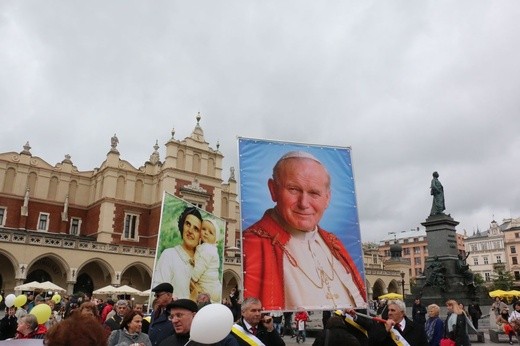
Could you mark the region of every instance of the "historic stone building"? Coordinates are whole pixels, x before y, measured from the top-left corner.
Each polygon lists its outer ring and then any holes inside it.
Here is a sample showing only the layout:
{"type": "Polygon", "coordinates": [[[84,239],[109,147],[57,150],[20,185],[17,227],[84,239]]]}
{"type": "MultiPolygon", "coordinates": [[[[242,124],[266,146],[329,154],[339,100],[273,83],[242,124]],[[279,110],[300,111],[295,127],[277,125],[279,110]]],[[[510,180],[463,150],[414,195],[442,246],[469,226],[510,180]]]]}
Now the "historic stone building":
{"type": "Polygon", "coordinates": [[[35,280],[40,281],[49,280],[73,293],[77,291],[89,292],[109,284],[118,285],[126,284],[143,291],[150,288],[163,192],[167,191],[225,219],[227,223],[226,253],[224,271],[224,294],[236,285],[241,285],[239,250],[236,246],[239,235],[239,208],[237,200],[237,186],[232,167],[227,182],[223,180],[222,163],[223,157],[217,142],[215,150],[205,140],[198,113],[193,133],[182,140],[176,139],[174,130],[164,146],[165,150],[164,160],[159,153],[160,146],[156,142],[149,158],[143,165],[137,168],[127,161],[117,148],[119,140],[114,134],[105,159],[100,166],[89,171],[78,171],[69,155],[61,162],[53,166],[40,157],[33,156],[28,142],[21,151],[0,153],[0,287],[10,293],[16,285],[35,280]]]}
{"type": "Polygon", "coordinates": [[[468,255],[467,262],[473,273],[478,274],[487,282],[492,282],[494,271],[497,265],[502,265],[503,267],[506,263],[506,255],[504,245],[504,234],[497,222],[493,219],[488,230],[484,231],[477,230],[474,234],[465,239],[465,250],[468,255]]]}
{"type": "Polygon", "coordinates": [[[519,258],[520,248],[520,218],[509,218],[503,220],[503,223],[499,226],[504,235],[504,245],[506,261],[504,261],[507,265],[505,269],[513,273],[514,279],[514,287],[519,288],[520,286],[520,262],[519,258]]]}
{"type": "MultiPolygon", "coordinates": [[[[394,235],[390,238],[386,239],[380,241],[379,248],[380,253],[386,261],[391,258],[390,248],[394,244],[398,244],[402,246],[402,257],[405,259],[409,259],[410,263],[408,270],[407,277],[414,278],[421,275],[424,270],[425,261],[428,256],[426,230],[417,228],[409,231],[405,231],[397,233],[391,233],[394,235]]],[[[457,247],[460,253],[464,253],[464,235],[457,233],[457,247]]]]}

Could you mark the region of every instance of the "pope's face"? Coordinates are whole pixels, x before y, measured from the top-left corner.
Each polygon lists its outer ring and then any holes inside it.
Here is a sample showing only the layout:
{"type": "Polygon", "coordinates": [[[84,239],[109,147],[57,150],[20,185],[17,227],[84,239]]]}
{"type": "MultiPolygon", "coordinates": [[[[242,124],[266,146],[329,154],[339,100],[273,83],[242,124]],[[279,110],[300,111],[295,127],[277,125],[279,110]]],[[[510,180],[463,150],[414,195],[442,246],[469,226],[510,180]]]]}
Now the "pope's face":
{"type": "Polygon", "coordinates": [[[268,183],[272,199],[276,204],[276,209],[288,225],[296,229],[304,231],[312,231],[317,225],[321,219],[328,205],[330,198],[329,176],[324,167],[317,162],[311,159],[305,159],[291,158],[286,160],[279,168],[277,180],[270,179],[268,183]]]}
{"type": "Polygon", "coordinates": [[[184,246],[190,249],[193,249],[198,246],[200,240],[201,230],[201,221],[195,216],[189,213],[185,219],[183,226],[183,236],[184,246]]]}

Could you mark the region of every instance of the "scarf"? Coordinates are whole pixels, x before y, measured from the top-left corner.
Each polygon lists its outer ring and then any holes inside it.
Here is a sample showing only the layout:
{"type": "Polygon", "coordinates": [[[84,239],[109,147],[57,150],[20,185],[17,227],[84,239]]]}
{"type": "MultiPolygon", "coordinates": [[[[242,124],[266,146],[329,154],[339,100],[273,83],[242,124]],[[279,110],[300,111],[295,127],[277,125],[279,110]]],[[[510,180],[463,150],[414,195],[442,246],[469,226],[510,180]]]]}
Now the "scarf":
{"type": "Polygon", "coordinates": [[[435,327],[437,323],[437,322],[440,318],[437,316],[438,317],[430,318],[428,319],[425,324],[425,329],[427,336],[428,343],[429,341],[430,343],[433,338],[433,335],[435,331],[435,327]]]}

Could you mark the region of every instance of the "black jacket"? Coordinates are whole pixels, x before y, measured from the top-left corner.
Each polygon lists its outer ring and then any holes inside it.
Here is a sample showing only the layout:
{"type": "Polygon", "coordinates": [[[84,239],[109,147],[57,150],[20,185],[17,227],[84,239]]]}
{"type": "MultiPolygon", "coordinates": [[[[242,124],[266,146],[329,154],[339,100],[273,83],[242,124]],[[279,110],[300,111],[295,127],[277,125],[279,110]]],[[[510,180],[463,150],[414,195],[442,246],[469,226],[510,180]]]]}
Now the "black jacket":
{"type": "Polygon", "coordinates": [[[342,345],[355,346],[360,346],[359,341],[351,334],[346,326],[335,326],[323,330],[323,332],[317,337],[312,345],[315,346],[325,346],[326,334],[328,330],[329,335],[328,346],[342,345]]]}
{"type": "Polygon", "coordinates": [[[448,321],[451,315],[449,314],[445,322],[444,326],[445,332],[445,336],[455,341],[457,346],[467,346],[471,345],[467,331],[466,315],[463,313],[457,316],[456,323],[453,328],[452,332],[448,332],[448,321]]]}
{"type": "MultiPolygon", "coordinates": [[[[428,346],[426,334],[423,325],[417,324],[412,321],[405,316],[406,322],[405,329],[400,333],[407,341],[411,346],[428,346]]],[[[389,331],[387,332],[384,324],[378,323],[373,325],[373,326],[369,333],[369,345],[395,345],[389,331]]]]}
{"type": "MultiPolygon", "coordinates": [[[[256,337],[260,340],[267,346],[285,346],[285,343],[276,330],[271,331],[273,332],[268,332],[261,322],[257,327],[258,329],[256,337]]],[[[237,335],[232,332],[232,334],[241,346],[251,346],[243,340],[237,335]]],[[[245,326],[244,322],[242,317],[237,324],[241,326],[245,331],[246,333],[250,334],[250,333],[245,326]]]]}
{"type": "Polygon", "coordinates": [[[17,320],[16,316],[12,316],[6,315],[0,320],[0,340],[5,340],[9,338],[13,338],[16,334],[17,326],[17,320]]]}

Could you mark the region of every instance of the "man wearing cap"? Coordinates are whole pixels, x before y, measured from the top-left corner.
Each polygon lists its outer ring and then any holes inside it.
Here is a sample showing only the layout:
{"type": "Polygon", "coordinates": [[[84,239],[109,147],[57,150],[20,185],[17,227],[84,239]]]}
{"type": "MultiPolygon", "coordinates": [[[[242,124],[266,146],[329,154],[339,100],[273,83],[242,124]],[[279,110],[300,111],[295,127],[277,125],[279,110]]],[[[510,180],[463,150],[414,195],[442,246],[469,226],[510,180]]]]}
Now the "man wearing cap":
{"type": "Polygon", "coordinates": [[[283,340],[275,329],[273,319],[271,316],[262,316],[262,303],[258,298],[250,297],[244,300],[241,306],[242,318],[232,328],[232,334],[241,346],[256,345],[279,346],[284,346],[285,342],[283,340]]]}
{"type": "Polygon", "coordinates": [[[309,153],[301,151],[291,151],[282,156],[274,166],[272,178],[268,180],[268,186],[272,201],[276,203],[273,209],[268,209],[260,220],[243,232],[244,260],[244,297],[257,297],[263,302],[265,310],[276,310],[321,309],[328,306],[363,306],[367,303],[364,281],[351,257],[339,239],[333,234],[324,230],[318,225],[331,200],[330,176],[326,168],[319,160],[309,153]]]}
{"type": "Polygon", "coordinates": [[[174,300],[173,293],[173,286],[169,283],[162,283],[151,289],[154,294],[154,307],[148,331],[148,335],[151,341],[153,346],[157,346],[166,338],[174,334],[174,330],[172,324],[168,319],[168,316],[166,312],[166,307],[174,300]]]}
{"type": "Polygon", "coordinates": [[[124,317],[129,311],[129,309],[128,304],[126,300],[119,300],[115,305],[115,314],[111,317],[106,319],[104,323],[105,328],[110,330],[111,331],[116,330],[121,328],[121,323],[124,317]]]}
{"type": "MultiPolygon", "coordinates": [[[[158,346],[183,346],[187,344],[190,339],[190,334],[192,322],[198,310],[197,304],[193,301],[189,299],[179,299],[167,305],[166,309],[169,315],[169,319],[175,331],[175,333],[161,342],[158,346]]],[[[210,344],[217,346],[240,346],[230,333],[226,338],[216,343],[210,344]]],[[[190,341],[189,345],[203,345],[194,341],[190,341]]],[[[209,325],[208,330],[211,328],[209,325]]]]}

